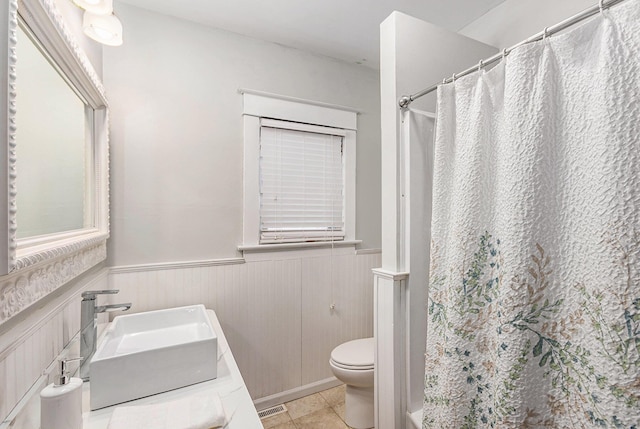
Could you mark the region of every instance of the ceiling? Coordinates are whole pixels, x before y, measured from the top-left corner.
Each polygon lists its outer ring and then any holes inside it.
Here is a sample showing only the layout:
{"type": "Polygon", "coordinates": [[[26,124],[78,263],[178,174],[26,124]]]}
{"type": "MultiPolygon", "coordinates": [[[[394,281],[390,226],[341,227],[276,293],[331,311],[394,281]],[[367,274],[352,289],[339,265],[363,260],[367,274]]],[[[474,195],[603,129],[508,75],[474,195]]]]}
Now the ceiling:
{"type": "Polygon", "coordinates": [[[456,32],[505,0],[225,0],[119,0],[124,3],[248,36],[366,66],[375,69],[379,68],[379,25],[392,11],[397,10],[456,32]]]}

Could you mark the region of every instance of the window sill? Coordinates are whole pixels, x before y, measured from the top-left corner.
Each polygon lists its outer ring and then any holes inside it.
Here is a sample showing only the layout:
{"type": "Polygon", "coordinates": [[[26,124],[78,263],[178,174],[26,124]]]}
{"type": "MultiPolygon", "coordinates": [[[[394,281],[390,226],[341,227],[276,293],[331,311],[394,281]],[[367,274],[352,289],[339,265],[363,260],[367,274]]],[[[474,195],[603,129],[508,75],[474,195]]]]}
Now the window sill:
{"type": "Polygon", "coordinates": [[[236,248],[243,253],[266,252],[273,251],[293,250],[311,248],[331,248],[355,246],[362,243],[362,240],[344,240],[338,241],[329,242],[331,241],[313,242],[290,243],[274,244],[252,245],[241,245],[236,248]]]}
{"type": "Polygon", "coordinates": [[[346,240],[342,241],[324,241],[304,243],[260,244],[241,245],[237,249],[244,254],[245,258],[252,255],[271,254],[278,252],[317,250],[327,249],[328,250],[335,249],[350,250],[348,248],[355,248],[358,244],[362,243],[362,240],[346,240]]]}

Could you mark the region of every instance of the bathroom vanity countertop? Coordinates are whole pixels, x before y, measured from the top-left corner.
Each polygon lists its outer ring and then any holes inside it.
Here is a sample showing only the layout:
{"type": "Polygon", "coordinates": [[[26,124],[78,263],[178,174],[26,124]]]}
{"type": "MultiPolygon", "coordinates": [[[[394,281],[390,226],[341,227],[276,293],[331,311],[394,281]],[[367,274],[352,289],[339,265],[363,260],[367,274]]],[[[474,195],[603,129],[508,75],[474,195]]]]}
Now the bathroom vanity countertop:
{"type": "Polygon", "coordinates": [[[226,340],[220,324],[214,311],[206,310],[218,337],[218,375],[216,379],[125,403],[89,412],[90,395],[90,383],[84,383],[83,390],[83,429],[107,429],[109,421],[114,409],[119,406],[147,405],[187,398],[192,395],[211,394],[218,394],[221,399],[229,420],[224,429],[259,429],[263,428],[245,384],[226,340]]]}

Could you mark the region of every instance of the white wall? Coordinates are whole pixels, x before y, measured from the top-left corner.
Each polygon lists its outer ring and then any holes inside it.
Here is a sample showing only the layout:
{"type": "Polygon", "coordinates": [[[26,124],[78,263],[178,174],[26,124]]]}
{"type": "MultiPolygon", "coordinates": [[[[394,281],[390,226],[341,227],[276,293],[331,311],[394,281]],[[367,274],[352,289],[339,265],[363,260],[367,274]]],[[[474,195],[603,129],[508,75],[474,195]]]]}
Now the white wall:
{"type": "Polygon", "coordinates": [[[507,48],[541,31],[546,27],[549,27],[597,3],[596,0],[507,0],[488,12],[459,31],[460,34],[470,37],[499,48],[507,48]]]}
{"type": "Polygon", "coordinates": [[[248,88],[307,99],[355,107],[363,111],[358,117],[356,238],[362,239],[364,248],[380,248],[380,156],[378,75],[373,70],[155,13],[118,3],[116,7],[125,29],[124,45],[116,50],[105,50],[104,61],[105,84],[111,105],[111,218],[112,236],[109,249],[111,266],[235,257],[242,238],[242,196],[243,174],[242,96],[236,92],[240,88],[248,88]]]}
{"type": "Polygon", "coordinates": [[[109,285],[122,291],[114,300],[131,300],[134,312],[201,302],[217,313],[252,396],[264,405],[275,395],[297,395],[332,377],[328,363],[331,349],[343,341],[372,335],[372,269],[380,264],[380,250],[356,255],[353,250],[336,249],[332,264],[331,249],[279,252],[257,261],[241,259],[236,247],[242,244],[243,194],[243,99],[239,87],[359,108],[357,144],[356,238],[363,240],[361,248],[380,248],[380,114],[378,74],[369,69],[118,3],[116,8],[125,28],[123,47],[104,52],[104,80],[111,107],[111,236],[108,256],[113,272],[109,285]],[[335,301],[337,311],[331,312],[328,305],[335,301]]]}

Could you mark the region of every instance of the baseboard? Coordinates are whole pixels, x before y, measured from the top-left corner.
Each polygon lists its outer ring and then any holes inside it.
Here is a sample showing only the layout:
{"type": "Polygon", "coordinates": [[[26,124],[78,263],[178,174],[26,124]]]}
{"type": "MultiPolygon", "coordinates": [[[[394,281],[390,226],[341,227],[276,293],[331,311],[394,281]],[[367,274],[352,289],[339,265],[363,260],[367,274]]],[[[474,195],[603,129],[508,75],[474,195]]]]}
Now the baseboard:
{"type": "Polygon", "coordinates": [[[258,411],[277,405],[297,399],[325,390],[341,385],[343,383],[334,377],[331,377],[326,379],[272,395],[254,400],[254,405],[258,411]]]}

